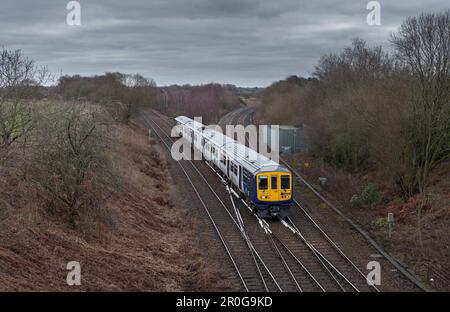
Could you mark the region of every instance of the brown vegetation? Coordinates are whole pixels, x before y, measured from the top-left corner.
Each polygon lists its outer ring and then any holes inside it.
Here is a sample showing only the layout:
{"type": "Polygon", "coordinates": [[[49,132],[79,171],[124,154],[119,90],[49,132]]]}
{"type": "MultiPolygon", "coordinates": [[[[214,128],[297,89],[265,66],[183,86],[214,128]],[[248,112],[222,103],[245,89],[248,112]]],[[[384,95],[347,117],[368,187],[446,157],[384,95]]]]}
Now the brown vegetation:
{"type": "Polygon", "coordinates": [[[235,91],[228,86],[224,86],[217,84],[209,84],[198,86],[173,86],[161,89],[158,109],[170,116],[174,116],[185,115],[189,117],[202,117],[205,124],[218,122],[219,118],[230,111],[240,106],[240,100],[235,91]]]}
{"type": "Polygon", "coordinates": [[[323,56],[316,67],[313,79],[291,78],[273,85],[261,94],[262,107],[258,113],[266,122],[306,124],[311,131],[312,140],[315,144],[312,155],[300,155],[302,160],[310,164],[307,168],[299,164],[303,172],[315,182],[319,176],[327,176],[329,180],[329,191],[362,223],[375,232],[384,225],[387,212],[394,212],[398,217],[399,227],[397,239],[402,242],[392,248],[398,251],[399,246],[409,246],[402,250],[410,253],[404,258],[415,265],[435,261],[446,262],[448,239],[433,240],[432,237],[448,236],[448,223],[450,219],[449,184],[437,179],[448,167],[450,156],[450,11],[438,14],[424,14],[406,20],[391,40],[395,52],[391,56],[380,47],[369,47],[363,40],[357,39],[340,53],[323,56]],[[377,203],[369,203],[361,210],[355,208],[361,204],[360,196],[365,190],[371,191],[377,203]],[[381,195],[382,201],[377,205],[381,195]]]}
{"type": "Polygon", "coordinates": [[[440,163],[450,158],[450,12],[437,15],[430,14],[408,19],[392,39],[396,52],[396,56],[390,56],[379,47],[371,48],[364,41],[357,39],[341,53],[323,56],[316,68],[315,79],[304,79],[293,77],[273,85],[261,94],[263,104],[260,113],[268,122],[305,123],[314,130],[315,151],[327,162],[335,166],[356,172],[372,169],[384,174],[387,181],[397,186],[399,195],[406,198],[425,191],[430,172],[440,163]]]}
{"type": "Polygon", "coordinates": [[[58,99],[84,101],[103,104],[117,120],[126,123],[134,113],[137,113],[138,109],[144,107],[151,107],[171,116],[186,115],[190,117],[201,116],[206,123],[215,122],[225,113],[239,106],[240,102],[238,94],[244,91],[233,86],[214,84],[213,83],[199,86],[181,86],[157,87],[153,80],[145,78],[139,74],[131,75],[120,73],[107,73],[103,75],[90,77],[72,76],[64,76],[60,78],[57,86],[51,94],[58,99]]]}
{"type": "Polygon", "coordinates": [[[192,242],[193,229],[186,211],[171,204],[170,179],[161,152],[155,143],[147,139],[144,131],[134,126],[112,125],[109,131],[114,139],[110,156],[114,170],[120,180],[120,184],[101,184],[111,194],[102,205],[114,222],[108,226],[95,222],[89,235],[80,235],[80,231],[69,228],[58,217],[49,217],[46,207],[50,194],[42,192],[14,175],[14,171],[2,169],[0,211],[0,289],[10,291],[14,290],[113,291],[178,291],[217,290],[226,289],[219,272],[206,264],[192,242]],[[80,261],[82,270],[82,286],[69,288],[66,283],[66,266],[69,261],[80,261]]]}
{"type": "Polygon", "coordinates": [[[119,121],[129,121],[129,110],[144,104],[145,97],[152,88],[139,76],[128,77],[113,87],[119,76],[113,74],[93,79],[94,87],[84,85],[85,79],[63,78],[60,82],[61,93],[51,94],[52,100],[38,100],[29,94],[30,71],[37,73],[35,65],[20,53],[7,51],[14,61],[1,61],[0,72],[12,74],[0,87],[0,152],[2,156],[0,160],[0,291],[187,291],[227,289],[220,272],[205,262],[193,242],[194,228],[186,210],[173,204],[170,175],[163,155],[154,141],[149,141],[144,130],[137,127],[118,122],[117,115],[127,117],[119,121]],[[81,286],[67,286],[67,263],[76,260],[81,264],[81,286]],[[127,109],[120,111],[110,108],[108,100],[115,100],[115,91],[127,109]],[[84,101],[67,101],[72,93],[83,94],[95,104],[84,101]],[[79,93],[74,91],[80,86],[88,87],[79,93]],[[7,85],[10,78],[14,85],[7,85]]]}
{"type": "Polygon", "coordinates": [[[139,74],[130,75],[121,73],[107,73],[103,75],[90,77],[72,76],[64,76],[60,78],[53,94],[56,98],[74,101],[88,101],[102,104],[107,107],[113,117],[117,120],[121,122],[127,123],[132,115],[139,107],[146,106],[151,106],[156,104],[159,92],[154,81],[146,78],[139,74]]]}

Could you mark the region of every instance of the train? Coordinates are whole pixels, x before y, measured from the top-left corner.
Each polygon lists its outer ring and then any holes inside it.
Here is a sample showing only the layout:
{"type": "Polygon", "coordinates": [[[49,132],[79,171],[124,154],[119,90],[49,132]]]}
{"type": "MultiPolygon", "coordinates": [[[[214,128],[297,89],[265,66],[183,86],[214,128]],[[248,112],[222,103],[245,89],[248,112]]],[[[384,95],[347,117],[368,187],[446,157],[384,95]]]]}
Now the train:
{"type": "Polygon", "coordinates": [[[288,217],[293,201],[293,175],[287,168],[212,128],[207,127],[201,123],[184,116],[175,117],[177,134],[182,137],[195,149],[201,153],[202,159],[210,164],[232,187],[247,203],[260,218],[288,217]]]}

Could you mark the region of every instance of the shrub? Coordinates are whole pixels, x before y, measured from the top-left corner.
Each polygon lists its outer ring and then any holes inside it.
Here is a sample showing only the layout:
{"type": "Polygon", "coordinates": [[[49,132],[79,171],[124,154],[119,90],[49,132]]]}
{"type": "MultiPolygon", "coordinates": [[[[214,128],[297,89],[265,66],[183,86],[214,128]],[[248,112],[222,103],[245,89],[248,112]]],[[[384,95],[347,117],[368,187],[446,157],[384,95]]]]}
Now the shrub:
{"type": "Polygon", "coordinates": [[[382,193],[378,188],[378,186],[372,183],[369,183],[362,192],[361,197],[362,202],[367,205],[373,206],[380,203],[381,202],[383,198],[383,194],[382,193]]]}
{"type": "Polygon", "coordinates": [[[395,195],[392,201],[392,203],[394,203],[396,205],[400,205],[404,203],[404,201],[400,196],[396,195],[395,195]]]}
{"type": "Polygon", "coordinates": [[[388,222],[387,218],[383,217],[378,217],[380,218],[375,219],[372,223],[373,226],[381,228],[387,227],[388,223],[388,222]]]}
{"type": "Polygon", "coordinates": [[[353,195],[350,201],[350,204],[352,208],[356,208],[361,206],[362,204],[360,197],[357,195],[353,195]]]}
{"type": "Polygon", "coordinates": [[[101,211],[102,191],[100,182],[109,176],[109,160],[106,153],[106,138],[99,124],[95,121],[92,113],[86,107],[73,104],[57,103],[59,104],[48,104],[35,115],[35,130],[32,135],[33,145],[29,169],[31,173],[32,180],[49,194],[51,201],[50,205],[52,214],[61,213],[73,227],[87,215],[95,219],[101,211]]]}

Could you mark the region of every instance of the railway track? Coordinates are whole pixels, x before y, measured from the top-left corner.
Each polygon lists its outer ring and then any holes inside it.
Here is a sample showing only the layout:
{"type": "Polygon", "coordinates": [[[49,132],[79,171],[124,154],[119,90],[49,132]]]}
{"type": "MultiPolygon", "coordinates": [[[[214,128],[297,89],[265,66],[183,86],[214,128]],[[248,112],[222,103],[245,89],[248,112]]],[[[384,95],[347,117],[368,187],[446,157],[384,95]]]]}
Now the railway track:
{"type": "MultiPolygon", "coordinates": [[[[274,277],[271,271],[253,245],[253,243],[246,234],[245,230],[231,213],[219,196],[214,190],[203,175],[191,161],[177,162],[185,175],[201,203],[231,262],[238,278],[246,291],[280,291],[282,290],[278,282],[274,277]],[[200,193],[198,183],[201,179],[204,182],[212,194],[224,209],[211,209],[210,207],[215,205],[207,201],[200,193]],[[195,183],[192,177],[200,178],[195,183]]],[[[163,143],[170,153],[172,140],[168,134],[150,117],[143,117],[147,122],[147,124],[163,143]]]]}
{"type": "MultiPolygon", "coordinates": [[[[420,282],[416,276],[412,273],[403,267],[403,265],[389,255],[362,229],[341,212],[341,211],[332,204],[309,183],[287,161],[280,157],[280,163],[289,168],[296,178],[297,186],[304,187],[311,191],[321,201],[331,208],[338,216],[342,218],[369,243],[371,247],[375,249],[387,263],[387,266],[393,267],[392,271],[397,271],[412,284],[414,288],[424,291],[428,291],[427,287],[420,282]]],[[[306,204],[299,200],[293,201],[298,209],[293,211],[299,221],[293,222],[296,224],[301,224],[301,226],[308,226],[301,220],[310,220],[309,226],[312,224],[321,235],[319,236],[315,235],[311,237],[318,246],[328,246],[333,248],[323,249],[328,254],[329,251],[334,250],[334,255],[328,255],[334,260],[338,254],[342,258],[346,259],[353,269],[357,271],[362,277],[364,275],[359,267],[345,255],[341,248],[338,244],[331,239],[312,217],[305,208],[306,204]]],[[[233,118],[230,122],[235,120],[235,124],[241,124],[245,126],[250,123],[254,112],[254,107],[247,110],[235,110],[236,114],[232,114],[233,118]]],[[[247,135],[245,144],[248,145],[248,138],[247,135]]],[[[372,289],[379,290],[374,285],[372,289]]]]}
{"type": "MultiPolygon", "coordinates": [[[[258,255],[256,263],[261,262],[265,270],[262,270],[263,280],[268,278],[263,274],[267,272],[273,285],[272,289],[284,291],[302,291],[305,289],[300,285],[305,279],[309,279],[316,284],[314,287],[304,288],[310,291],[326,290],[317,282],[315,278],[301,262],[295,254],[280,238],[273,234],[268,225],[261,227],[245,217],[246,223],[244,222],[239,209],[237,209],[230,191],[230,201],[234,209],[235,217],[233,222],[240,227],[244,235],[251,233],[253,243],[247,243],[254,246],[252,248],[260,250],[254,252],[258,255]],[[289,265],[286,259],[291,260],[289,265]],[[266,233],[266,237],[264,234],[263,229],[266,233]],[[267,248],[269,243],[270,248],[267,248]],[[269,271],[267,267],[271,268],[269,271]],[[283,257],[283,251],[285,254],[283,257]]],[[[234,212],[219,199],[224,208],[228,210],[230,215],[234,212]]],[[[270,290],[271,288],[266,285],[266,290],[270,290]]],[[[210,189],[212,187],[205,181],[210,189]]],[[[259,224],[264,222],[260,219],[259,224]]],[[[243,201],[242,204],[246,205],[243,201]]]]}
{"type": "MultiPolygon", "coordinates": [[[[365,276],[357,268],[342,252],[330,255],[330,251],[323,248],[323,240],[319,241],[317,237],[310,238],[309,235],[303,234],[295,225],[296,221],[286,220],[269,224],[254,215],[244,201],[240,200],[232,190],[228,188],[231,205],[227,205],[215,194],[224,209],[228,212],[228,216],[239,230],[246,241],[248,249],[256,255],[253,260],[254,266],[258,272],[265,290],[296,291],[378,291],[377,287],[367,285],[365,276]],[[264,282],[268,279],[270,283],[264,282]]],[[[224,186],[220,179],[215,179],[219,185],[210,185],[215,183],[207,182],[197,165],[191,163],[211,191],[224,186]]],[[[162,116],[156,113],[169,128],[173,126],[162,116]]],[[[238,120],[238,116],[232,115],[230,119],[238,120]]],[[[167,138],[171,140],[168,135],[164,134],[167,138]]],[[[328,242],[333,247],[333,242],[328,242]]],[[[235,258],[232,254],[230,258],[235,258]]]]}
{"type": "Polygon", "coordinates": [[[260,235],[255,227],[255,224],[263,227],[268,241],[273,250],[278,256],[300,290],[315,291],[354,291],[358,292],[363,291],[379,291],[375,286],[369,286],[366,282],[366,277],[360,272],[354,272],[353,269],[356,268],[350,260],[343,254],[332,253],[331,246],[324,246],[324,240],[320,240],[321,237],[310,237],[303,232],[310,230],[306,226],[300,230],[296,226],[297,223],[289,218],[277,220],[273,222],[267,222],[257,217],[251,210],[243,200],[242,204],[248,208],[249,213],[257,222],[253,222],[247,218],[249,224],[248,228],[256,232],[255,236],[260,235]]]}
{"type": "MultiPolygon", "coordinates": [[[[254,111],[253,108],[249,107],[242,107],[231,112],[222,117],[218,123],[219,126],[224,130],[226,129],[226,125],[232,125],[241,124],[243,125],[246,124],[241,122],[242,116],[246,116],[246,118],[247,118],[252,115],[253,111],[254,111]]],[[[247,120],[244,122],[249,123],[250,121],[251,120],[247,120]]]]}

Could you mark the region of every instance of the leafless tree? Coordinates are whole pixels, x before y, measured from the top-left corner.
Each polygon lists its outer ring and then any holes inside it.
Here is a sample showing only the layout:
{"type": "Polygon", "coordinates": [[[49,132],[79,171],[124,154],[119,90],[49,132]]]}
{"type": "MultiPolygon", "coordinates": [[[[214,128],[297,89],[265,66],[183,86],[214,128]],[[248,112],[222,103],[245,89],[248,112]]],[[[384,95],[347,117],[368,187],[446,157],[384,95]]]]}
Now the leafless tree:
{"type": "Polygon", "coordinates": [[[416,77],[418,86],[415,99],[411,103],[413,110],[412,129],[414,136],[415,144],[412,153],[413,157],[411,161],[417,170],[414,175],[415,181],[420,193],[425,190],[430,171],[438,164],[450,156],[450,22],[450,11],[439,14],[423,14],[418,17],[409,18],[401,26],[398,34],[393,36],[392,41],[398,52],[398,57],[410,69],[412,74],[416,77]]]}
{"type": "Polygon", "coordinates": [[[34,181],[51,195],[53,199],[52,206],[65,208],[60,210],[73,226],[83,210],[89,209],[94,210],[99,208],[98,203],[101,198],[97,193],[101,182],[110,172],[108,164],[106,135],[100,124],[94,119],[94,115],[87,106],[76,103],[48,103],[34,116],[37,125],[33,131],[33,144],[31,161],[29,170],[34,181]]]}
{"type": "Polygon", "coordinates": [[[421,230],[421,221],[422,209],[426,199],[426,189],[428,185],[430,172],[441,162],[450,158],[450,10],[443,13],[435,14],[423,14],[418,17],[408,18],[402,25],[398,33],[392,37],[392,41],[397,50],[399,60],[404,63],[416,79],[415,98],[411,100],[412,115],[409,130],[411,134],[411,144],[410,149],[406,150],[406,157],[410,165],[409,181],[405,181],[409,192],[413,193],[416,189],[423,194],[422,204],[418,208],[418,217],[419,239],[422,245],[421,230]]]}
{"type": "Polygon", "coordinates": [[[126,123],[136,109],[144,105],[152,106],[157,102],[158,94],[158,90],[155,82],[151,79],[146,78],[139,74],[107,73],[106,74],[92,77],[70,76],[64,76],[59,79],[58,87],[56,89],[60,97],[67,100],[87,101],[104,104],[116,120],[121,122],[126,123]]]}
{"type": "Polygon", "coordinates": [[[24,56],[20,50],[11,51],[3,48],[0,53],[0,160],[8,157],[12,145],[23,137],[30,131],[32,123],[30,107],[25,103],[41,85],[47,83],[51,78],[48,68],[36,65],[34,61],[24,56]]]}

